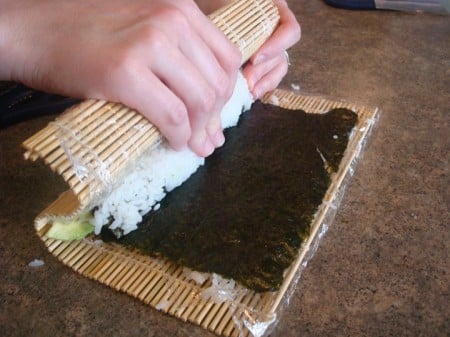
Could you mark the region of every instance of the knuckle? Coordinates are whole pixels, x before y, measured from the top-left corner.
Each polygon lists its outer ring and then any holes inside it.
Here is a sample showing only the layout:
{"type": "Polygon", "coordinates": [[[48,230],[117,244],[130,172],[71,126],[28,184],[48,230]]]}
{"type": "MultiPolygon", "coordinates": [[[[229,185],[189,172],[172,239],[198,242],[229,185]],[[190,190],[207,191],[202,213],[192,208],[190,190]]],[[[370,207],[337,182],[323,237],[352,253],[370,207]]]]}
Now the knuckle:
{"type": "Polygon", "coordinates": [[[232,69],[238,69],[241,65],[242,58],[242,54],[238,47],[233,44],[231,49],[230,50],[231,54],[230,59],[232,69]]]}
{"type": "Polygon", "coordinates": [[[169,104],[166,115],[166,120],[169,125],[177,127],[180,127],[188,123],[187,113],[185,107],[180,103],[174,103],[170,105],[169,104]]]}
{"type": "Polygon", "coordinates": [[[161,133],[167,140],[174,149],[181,149],[186,145],[190,135],[190,128],[186,111],[183,104],[176,102],[167,102],[163,111],[159,109],[141,110],[141,113],[152,123],[154,123],[161,133]]]}
{"type": "Polygon", "coordinates": [[[191,133],[189,128],[185,128],[183,129],[177,129],[174,133],[173,131],[169,133],[164,134],[164,135],[169,142],[172,147],[176,150],[181,150],[186,147],[191,136],[191,133]]]}
{"type": "Polygon", "coordinates": [[[202,111],[208,113],[210,113],[215,104],[217,96],[215,91],[213,88],[209,87],[205,90],[204,90],[203,94],[199,99],[197,103],[198,105],[199,110],[197,111],[202,111]]]}
{"type": "Polygon", "coordinates": [[[160,52],[164,48],[167,46],[168,42],[167,37],[160,31],[151,24],[147,24],[142,27],[139,35],[134,43],[136,45],[144,45],[149,52],[154,53],[160,52]]]}
{"type": "Polygon", "coordinates": [[[181,10],[174,6],[167,6],[159,10],[158,15],[163,22],[170,22],[170,25],[174,28],[180,33],[182,33],[188,29],[189,27],[189,22],[186,16],[181,10]]]}
{"type": "Polygon", "coordinates": [[[225,58],[224,57],[225,67],[226,69],[232,71],[236,71],[241,65],[242,56],[241,52],[237,46],[231,43],[230,44],[230,48],[227,49],[227,54],[225,58]]]}
{"type": "Polygon", "coordinates": [[[105,81],[118,81],[122,80],[125,81],[131,77],[135,68],[135,54],[133,49],[129,48],[122,48],[114,54],[115,55],[100,63],[95,70],[98,79],[102,79],[105,81]]]}
{"type": "Polygon", "coordinates": [[[226,89],[226,92],[224,93],[224,97],[227,102],[232,96],[234,91],[235,85],[235,83],[230,83],[226,89]]]}
{"type": "Polygon", "coordinates": [[[177,3],[178,8],[189,17],[195,18],[200,12],[197,6],[194,6],[194,4],[192,1],[188,0],[178,0],[177,3]]]}
{"type": "Polygon", "coordinates": [[[205,114],[209,114],[214,106],[216,99],[216,93],[211,87],[207,87],[201,90],[201,95],[197,95],[196,97],[193,97],[188,108],[190,116],[198,120],[198,118],[203,119],[200,117],[205,114]]]}
{"type": "Polygon", "coordinates": [[[218,98],[219,97],[223,98],[227,98],[231,95],[230,90],[231,86],[232,88],[231,82],[228,75],[224,72],[222,72],[217,76],[216,80],[213,85],[213,88],[218,98]]]}

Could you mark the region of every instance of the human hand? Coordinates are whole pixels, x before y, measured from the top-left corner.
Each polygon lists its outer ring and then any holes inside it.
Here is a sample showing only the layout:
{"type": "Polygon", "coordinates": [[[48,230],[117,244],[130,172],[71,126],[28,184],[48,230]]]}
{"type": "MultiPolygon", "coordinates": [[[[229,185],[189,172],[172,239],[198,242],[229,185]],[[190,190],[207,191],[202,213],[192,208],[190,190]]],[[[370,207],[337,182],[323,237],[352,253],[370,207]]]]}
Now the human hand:
{"type": "Polygon", "coordinates": [[[195,0],[195,1],[199,7],[207,16],[216,10],[225,6],[232,2],[232,0],[195,0]]]}
{"type": "Polygon", "coordinates": [[[276,88],[286,74],[288,67],[288,58],[286,50],[299,41],[301,34],[300,26],[294,15],[289,8],[285,0],[274,0],[280,15],[280,21],[277,28],[272,35],[251,58],[244,67],[243,73],[247,80],[251,93],[255,99],[261,98],[267,92],[276,88]]]}
{"type": "Polygon", "coordinates": [[[192,0],[109,0],[87,0],[81,1],[45,0],[36,2],[32,0],[0,0],[0,33],[0,79],[18,81],[36,89],[79,98],[93,98],[119,102],[137,110],[155,124],[175,149],[181,149],[188,146],[200,156],[206,156],[213,152],[214,148],[222,145],[224,141],[220,120],[220,110],[232,93],[241,59],[239,51],[225,36],[198,8],[192,0]]]}

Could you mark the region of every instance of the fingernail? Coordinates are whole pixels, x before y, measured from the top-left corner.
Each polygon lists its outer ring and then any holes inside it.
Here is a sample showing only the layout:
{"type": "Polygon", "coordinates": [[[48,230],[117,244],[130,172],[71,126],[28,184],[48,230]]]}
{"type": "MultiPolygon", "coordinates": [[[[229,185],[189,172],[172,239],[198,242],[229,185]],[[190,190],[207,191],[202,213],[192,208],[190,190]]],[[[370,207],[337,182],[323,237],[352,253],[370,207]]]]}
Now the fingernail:
{"type": "Polygon", "coordinates": [[[269,90],[270,89],[267,85],[267,83],[261,82],[259,82],[257,86],[253,89],[252,93],[254,97],[254,99],[259,99],[265,95],[269,90]]]}
{"type": "Polygon", "coordinates": [[[258,90],[255,90],[251,91],[254,101],[255,100],[256,100],[260,98],[260,94],[258,90]]]}
{"type": "Polygon", "coordinates": [[[210,140],[207,136],[203,146],[203,150],[206,158],[206,156],[208,156],[214,152],[215,147],[211,141],[210,140]]]}
{"type": "Polygon", "coordinates": [[[196,134],[189,142],[189,146],[198,156],[202,157],[206,157],[210,155],[214,150],[215,148],[211,141],[209,136],[208,136],[205,131],[204,133],[196,134]]]}
{"type": "Polygon", "coordinates": [[[248,78],[247,81],[247,85],[250,91],[253,90],[254,86],[254,83],[253,78],[248,78]]]}
{"type": "Polygon", "coordinates": [[[218,130],[212,137],[212,141],[216,148],[219,147],[220,147],[224,144],[225,140],[225,138],[222,131],[220,130],[218,130]]]}

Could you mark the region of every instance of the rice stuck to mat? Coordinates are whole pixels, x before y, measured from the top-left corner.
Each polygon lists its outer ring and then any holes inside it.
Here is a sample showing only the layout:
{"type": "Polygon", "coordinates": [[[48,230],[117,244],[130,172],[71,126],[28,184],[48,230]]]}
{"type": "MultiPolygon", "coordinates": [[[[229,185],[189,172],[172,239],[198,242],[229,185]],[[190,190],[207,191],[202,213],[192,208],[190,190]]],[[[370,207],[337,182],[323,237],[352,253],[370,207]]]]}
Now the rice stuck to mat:
{"type": "MultiPolygon", "coordinates": [[[[171,149],[164,141],[158,147],[143,155],[134,165],[133,169],[113,191],[97,205],[94,207],[93,220],[96,235],[100,233],[102,227],[106,225],[118,236],[125,235],[137,228],[137,224],[141,222],[144,215],[151,211],[159,209],[159,202],[165,197],[166,193],[171,191],[189,178],[204,162],[204,158],[198,156],[189,150],[178,152],[171,149]]],[[[249,109],[254,100],[248,89],[246,81],[243,76],[239,73],[233,94],[222,110],[221,116],[223,129],[236,125],[242,112],[249,109]]]]}

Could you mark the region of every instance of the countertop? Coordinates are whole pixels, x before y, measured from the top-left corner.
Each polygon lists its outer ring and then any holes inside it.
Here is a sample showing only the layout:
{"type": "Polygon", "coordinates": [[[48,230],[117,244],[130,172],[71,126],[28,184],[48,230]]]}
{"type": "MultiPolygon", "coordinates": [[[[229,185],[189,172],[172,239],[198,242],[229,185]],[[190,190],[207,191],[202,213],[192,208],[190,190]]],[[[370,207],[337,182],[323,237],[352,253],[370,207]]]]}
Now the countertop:
{"type": "MultiPolygon", "coordinates": [[[[301,93],[323,95],[380,108],[382,112],[344,196],[335,218],[317,251],[302,274],[288,306],[282,313],[272,336],[448,336],[450,332],[450,298],[449,163],[450,141],[449,133],[450,101],[450,17],[436,15],[378,11],[349,11],[329,7],[319,0],[300,1],[290,0],[290,4],[302,26],[303,35],[300,43],[289,51],[292,65],[281,87],[290,88],[291,84],[299,84],[301,93]]],[[[43,164],[24,161],[21,142],[47,124],[52,118],[43,117],[15,125],[0,131],[0,336],[214,336],[207,331],[159,312],[126,295],[78,275],[52,257],[34,233],[33,218],[67,188],[43,164]],[[46,263],[40,268],[29,267],[28,263],[37,258],[46,263]]]]}

